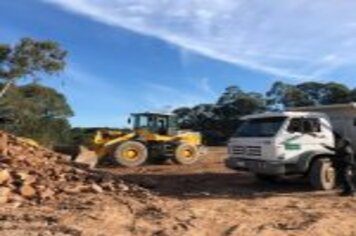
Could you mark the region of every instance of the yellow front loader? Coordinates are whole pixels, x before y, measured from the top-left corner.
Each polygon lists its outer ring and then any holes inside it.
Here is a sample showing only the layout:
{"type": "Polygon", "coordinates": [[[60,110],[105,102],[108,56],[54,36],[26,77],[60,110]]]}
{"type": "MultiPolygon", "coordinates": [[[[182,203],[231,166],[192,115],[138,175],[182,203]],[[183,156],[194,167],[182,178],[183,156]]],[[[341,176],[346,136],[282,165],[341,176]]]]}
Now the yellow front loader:
{"type": "Polygon", "coordinates": [[[170,159],[177,164],[188,165],[195,163],[199,160],[202,152],[202,141],[201,134],[197,132],[178,130],[177,125],[176,116],[172,114],[152,113],[139,113],[131,115],[129,121],[133,126],[133,130],[129,132],[111,131],[98,131],[89,149],[83,147],[75,162],[86,163],[93,167],[103,158],[113,157],[116,162],[122,166],[129,167],[133,167],[142,165],[147,162],[156,163],[160,163],[170,159]]]}

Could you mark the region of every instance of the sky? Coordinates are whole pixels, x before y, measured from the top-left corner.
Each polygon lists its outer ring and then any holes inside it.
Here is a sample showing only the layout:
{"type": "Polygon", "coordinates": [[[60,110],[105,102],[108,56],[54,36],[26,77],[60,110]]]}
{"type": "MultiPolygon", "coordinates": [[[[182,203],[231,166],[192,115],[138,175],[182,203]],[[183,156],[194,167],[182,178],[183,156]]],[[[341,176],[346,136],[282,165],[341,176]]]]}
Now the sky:
{"type": "Polygon", "coordinates": [[[25,36],[43,40],[48,39],[58,41],[69,53],[66,70],[58,76],[40,81],[45,85],[53,87],[65,94],[76,115],[71,120],[72,126],[105,126],[118,127],[124,125],[129,113],[143,111],[163,111],[182,106],[193,106],[197,104],[214,102],[227,86],[236,85],[248,91],[266,92],[275,80],[280,80],[290,83],[297,83],[307,81],[335,81],[344,83],[352,87],[356,87],[355,75],[356,69],[356,0],[197,0],[68,0],[0,0],[0,42],[14,44],[20,38],[25,36]]]}

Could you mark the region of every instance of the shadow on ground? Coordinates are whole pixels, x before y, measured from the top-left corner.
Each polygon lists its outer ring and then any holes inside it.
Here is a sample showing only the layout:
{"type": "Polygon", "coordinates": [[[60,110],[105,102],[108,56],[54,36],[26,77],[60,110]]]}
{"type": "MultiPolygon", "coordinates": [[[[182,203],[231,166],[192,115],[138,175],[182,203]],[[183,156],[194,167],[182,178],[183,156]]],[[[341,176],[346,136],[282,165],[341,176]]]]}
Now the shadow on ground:
{"type": "Polygon", "coordinates": [[[148,174],[129,174],[121,175],[120,178],[132,183],[134,183],[151,190],[162,196],[178,198],[252,198],[266,197],[280,195],[288,196],[289,194],[294,195],[297,193],[313,193],[312,189],[306,180],[302,178],[281,179],[273,183],[257,181],[253,176],[239,173],[200,173],[198,174],[170,175],[148,174]]]}

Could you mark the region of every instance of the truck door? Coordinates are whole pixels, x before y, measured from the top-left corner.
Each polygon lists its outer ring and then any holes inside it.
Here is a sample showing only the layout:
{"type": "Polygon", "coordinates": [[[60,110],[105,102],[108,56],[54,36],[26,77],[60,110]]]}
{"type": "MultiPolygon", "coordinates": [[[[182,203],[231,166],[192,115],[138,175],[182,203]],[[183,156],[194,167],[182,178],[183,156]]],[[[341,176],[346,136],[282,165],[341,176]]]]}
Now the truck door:
{"type": "Polygon", "coordinates": [[[296,158],[302,153],[304,148],[302,120],[302,118],[292,118],[290,121],[284,136],[280,143],[281,147],[283,150],[285,161],[290,162],[297,162],[296,158]]]}
{"type": "Polygon", "coordinates": [[[285,157],[286,161],[292,163],[296,163],[301,155],[307,155],[311,153],[321,149],[321,144],[324,143],[328,144],[330,142],[326,142],[328,139],[327,135],[325,135],[324,129],[319,118],[292,118],[289,123],[286,133],[285,137],[281,144],[284,149],[285,157]]]}
{"type": "Polygon", "coordinates": [[[303,140],[302,142],[305,147],[308,151],[320,151],[321,149],[321,144],[333,145],[328,142],[331,140],[328,134],[332,135],[331,134],[331,130],[326,130],[326,125],[322,124],[322,120],[319,118],[303,118],[302,122],[303,134],[303,140]]]}

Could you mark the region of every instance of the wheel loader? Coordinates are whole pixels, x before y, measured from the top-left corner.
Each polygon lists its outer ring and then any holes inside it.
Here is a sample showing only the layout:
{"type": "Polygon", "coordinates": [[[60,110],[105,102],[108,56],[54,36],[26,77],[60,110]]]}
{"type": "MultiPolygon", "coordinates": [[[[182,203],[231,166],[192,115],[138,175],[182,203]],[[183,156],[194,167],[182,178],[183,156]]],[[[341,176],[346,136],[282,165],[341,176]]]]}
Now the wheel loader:
{"type": "Polygon", "coordinates": [[[126,167],[134,167],[142,165],[148,162],[158,164],[170,159],[175,163],[182,165],[189,165],[195,163],[199,160],[202,153],[202,141],[201,134],[197,132],[178,130],[176,117],[174,114],[154,113],[145,112],[147,113],[140,113],[132,114],[128,121],[133,125],[132,131],[98,131],[95,136],[90,147],[86,148],[82,147],[80,153],[75,160],[76,162],[88,164],[93,168],[97,162],[106,158],[113,158],[117,164],[126,167]]]}

